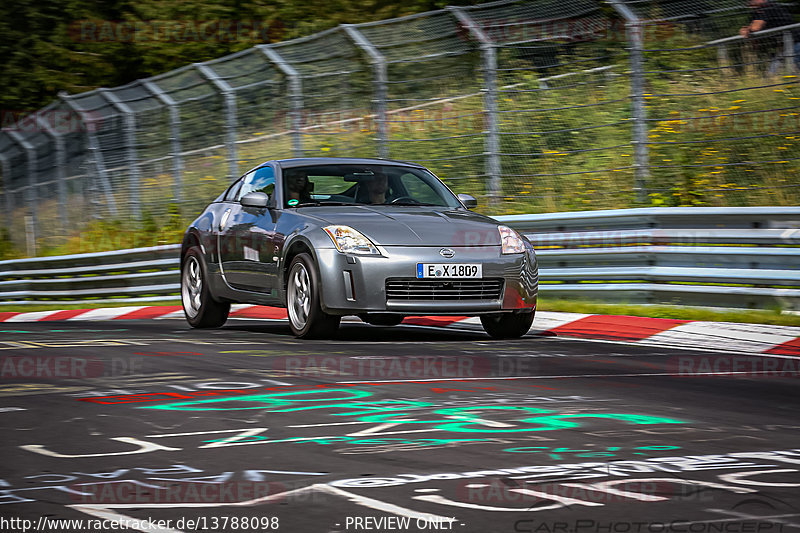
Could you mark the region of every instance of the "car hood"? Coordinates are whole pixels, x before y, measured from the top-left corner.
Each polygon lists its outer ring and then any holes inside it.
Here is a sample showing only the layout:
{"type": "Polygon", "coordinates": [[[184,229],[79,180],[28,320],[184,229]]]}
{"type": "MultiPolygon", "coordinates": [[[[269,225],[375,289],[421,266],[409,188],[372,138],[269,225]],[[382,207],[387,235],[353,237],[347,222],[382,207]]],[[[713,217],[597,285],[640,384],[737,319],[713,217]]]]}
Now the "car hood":
{"type": "Polygon", "coordinates": [[[387,246],[397,245],[410,246],[500,246],[500,240],[497,222],[485,216],[465,210],[419,207],[390,207],[348,206],[347,211],[343,211],[341,207],[323,207],[301,208],[302,214],[315,218],[327,225],[347,225],[362,233],[377,244],[387,246]]]}

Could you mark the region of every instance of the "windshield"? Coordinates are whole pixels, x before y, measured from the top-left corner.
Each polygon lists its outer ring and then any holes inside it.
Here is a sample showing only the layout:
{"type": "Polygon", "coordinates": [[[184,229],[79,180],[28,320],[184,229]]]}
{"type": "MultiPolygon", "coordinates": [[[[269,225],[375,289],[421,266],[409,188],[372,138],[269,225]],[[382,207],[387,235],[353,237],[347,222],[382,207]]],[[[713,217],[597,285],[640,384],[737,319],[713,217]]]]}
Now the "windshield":
{"type": "Polygon", "coordinates": [[[426,170],[400,166],[367,164],[363,165],[338,165],[334,164],[292,168],[283,170],[284,200],[284,207],[299,207],[319,205],[386,205],[460,207],[460,203],[443,183],[426,170]]]}

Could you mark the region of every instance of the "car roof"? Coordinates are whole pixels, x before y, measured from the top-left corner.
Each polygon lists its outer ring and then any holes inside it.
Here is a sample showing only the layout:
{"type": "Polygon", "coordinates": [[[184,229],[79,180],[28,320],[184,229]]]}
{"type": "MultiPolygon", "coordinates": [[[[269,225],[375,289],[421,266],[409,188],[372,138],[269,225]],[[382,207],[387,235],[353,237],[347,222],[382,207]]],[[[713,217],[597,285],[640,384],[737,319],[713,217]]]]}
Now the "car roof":
{"type": "MultiPolygon", "coordinates": [[[[350,158],[328,157],[315,157],[311,158],[295,158],[274,160],[282,168],[291,168],[312,165],[339,164],[378,164],[385,165],[406,166],[418,168],[424,168],[423,166],[415,163],[385,159],[371,158],[350,158]]],[[[264,163],[266,165],[269,161],[264,163]]]]}

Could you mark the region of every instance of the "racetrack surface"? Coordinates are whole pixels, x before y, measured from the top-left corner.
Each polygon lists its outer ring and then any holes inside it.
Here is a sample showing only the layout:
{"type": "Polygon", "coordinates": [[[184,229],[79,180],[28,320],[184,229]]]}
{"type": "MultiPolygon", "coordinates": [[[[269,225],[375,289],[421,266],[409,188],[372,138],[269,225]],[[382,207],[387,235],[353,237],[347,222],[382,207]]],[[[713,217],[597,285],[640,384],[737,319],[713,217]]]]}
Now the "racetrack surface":
{"type": "MultiPolygon", "coordinates": [[[[106,531],[423,531],[575,533],[690,532],[752,533],[800,530],[800,432],[797,358],[602,342],[533,334],[511,341],[494,341],[475,328],[403,326],[388,329],[346,322],[335,340],[303,342],[292,337],[284,321],[232,319],[221,330],[190,330],[183,320],[3,323],[0,327],[0,418],[4,430],[0,492],[0,520],[25,519],[41,531],[76,531],[79,524],[51,524],[48,519],[123,520],[127,528],[106,527],[106,531]]],[[[22,531],[22,522],[5,523],[4,531],[22,531]]]]}

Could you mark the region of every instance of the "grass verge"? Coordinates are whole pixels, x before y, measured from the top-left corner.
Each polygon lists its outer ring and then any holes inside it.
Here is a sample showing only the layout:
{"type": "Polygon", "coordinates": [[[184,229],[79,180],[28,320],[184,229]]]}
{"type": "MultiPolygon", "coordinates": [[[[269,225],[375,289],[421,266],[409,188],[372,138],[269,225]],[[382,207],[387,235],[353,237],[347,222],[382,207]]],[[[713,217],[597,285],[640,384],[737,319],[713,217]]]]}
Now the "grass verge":
{"type": "Polygon", "coordinates": [[[584,313],[589,314],[620,315],[704,321],[768,324],[787,326],[800,326],[800,316],[786,313],[781,313],[777,310],[749,309],[716,309],[704,307],[661,305],[616,304],[596,302],[585,300],[575,300],[540,298],[537,309],[543,311],[584,313]]]}

